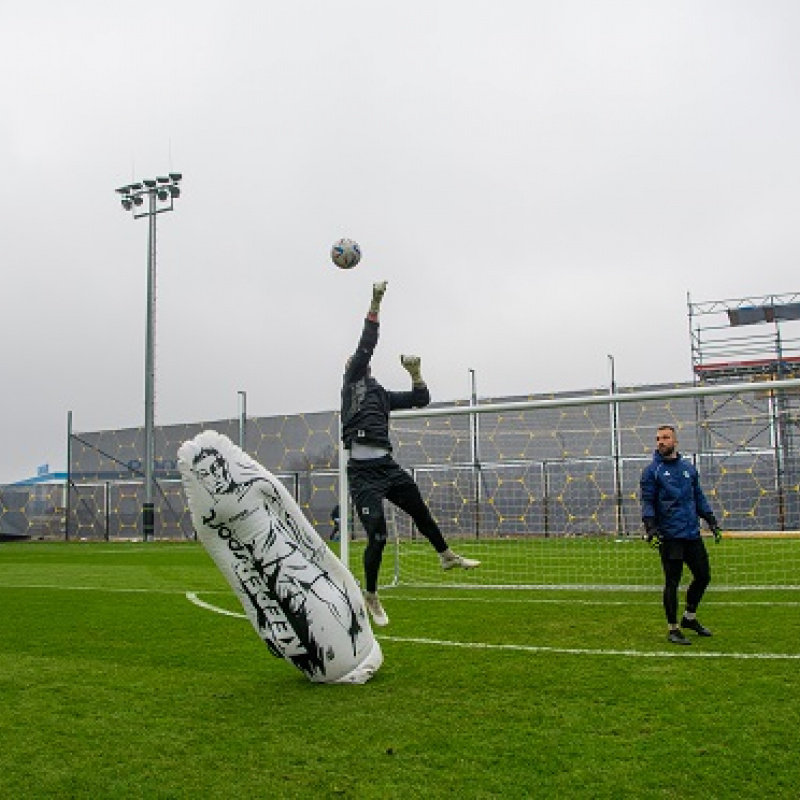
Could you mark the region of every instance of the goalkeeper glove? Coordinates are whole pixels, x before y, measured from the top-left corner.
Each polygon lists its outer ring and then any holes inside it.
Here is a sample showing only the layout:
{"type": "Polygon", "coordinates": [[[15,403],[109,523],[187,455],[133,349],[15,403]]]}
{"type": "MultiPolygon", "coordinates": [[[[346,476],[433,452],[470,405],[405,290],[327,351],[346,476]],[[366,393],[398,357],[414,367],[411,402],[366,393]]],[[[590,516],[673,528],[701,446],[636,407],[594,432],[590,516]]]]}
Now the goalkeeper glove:
{"type": "Polygon", "coordinates": [[[722,537],[722,531],[714,514],[712,514],[706,517],[706,521],[713,535],[714,539],[717,544],[721,541],[722,537]]]}
{"type": "Polygon", "coordinates": [[[646,534],[646,539],[649,545],[658,551],[662,542],[659,531],[655,529],[646,534]]]}
{"type": "Polygon", "coordinates": [[[660,533],[655,523],[655,520],[651,518],[645,518],[644,521],[646,532],[643,538],[655,549],[659,549],[661,542],[660,533]]]}
{"type": "Polygon", "coordinates": [[[424,381],[421,375],[421,359],[419,356],[407,355],[401,355],[400,357],[401,365],[406,369],[410,376],[414,385],[423,384],[424,381]]]}
{"type": "Polygon", "coordinates": [[[387,286],[387,281],[381,281],[373,284],[372,298],[370,306],[369,313],[377,315],[379,311],[381,302],[385,293],[387,286]]]}

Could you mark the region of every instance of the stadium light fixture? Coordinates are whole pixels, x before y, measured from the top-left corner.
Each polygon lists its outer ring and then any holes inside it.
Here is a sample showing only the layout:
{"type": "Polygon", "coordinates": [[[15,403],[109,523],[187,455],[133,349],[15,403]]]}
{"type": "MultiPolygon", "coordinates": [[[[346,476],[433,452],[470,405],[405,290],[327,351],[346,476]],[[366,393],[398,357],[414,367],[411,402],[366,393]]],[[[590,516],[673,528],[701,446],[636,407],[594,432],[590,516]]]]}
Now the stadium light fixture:
{"type": "Polygon", "coordinates": [[[154,539],[155,516],[154,509],[154,475],[155,453],[154,449],[155,405],[155,288],[156,266],[156,219],[158,214],[173,210],[173,200],[181,195],[176,184],[183,176],[179,173],[170,173],[168,177],[149,178],[117,189],[123,209],[132,212],[134,219],[148,217],[147,289],[145,339],[145,365],[144,478],[144,499],[142,509],[142,538],[146,541],[154,539]]]}

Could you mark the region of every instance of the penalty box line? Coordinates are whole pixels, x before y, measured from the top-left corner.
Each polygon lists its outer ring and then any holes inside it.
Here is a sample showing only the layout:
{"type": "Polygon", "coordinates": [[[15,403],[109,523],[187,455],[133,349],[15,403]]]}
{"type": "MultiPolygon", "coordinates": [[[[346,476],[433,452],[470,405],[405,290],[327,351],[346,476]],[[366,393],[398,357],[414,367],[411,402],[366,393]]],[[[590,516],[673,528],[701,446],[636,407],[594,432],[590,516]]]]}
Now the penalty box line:
{"type": "MultiPolygon", "coordinates": [[[[693,658],[751,660],[800,660],[800,654],[752,653],[735,653],[692,651],[650,651],[555,647],[551,646],[462,642],[415,637],[400,637],[388,635],[375,636],[381,642],[389,642],[490,651],[495,650],[516,652],[573,655],[617,656],[635,658],[693,658]]],[[[246,619],[246,615],[240,612],[235,612],[206,603],[195,592],[186,592],[186,598],[195,605],[218,614],[237,618],[246,619]]]]}

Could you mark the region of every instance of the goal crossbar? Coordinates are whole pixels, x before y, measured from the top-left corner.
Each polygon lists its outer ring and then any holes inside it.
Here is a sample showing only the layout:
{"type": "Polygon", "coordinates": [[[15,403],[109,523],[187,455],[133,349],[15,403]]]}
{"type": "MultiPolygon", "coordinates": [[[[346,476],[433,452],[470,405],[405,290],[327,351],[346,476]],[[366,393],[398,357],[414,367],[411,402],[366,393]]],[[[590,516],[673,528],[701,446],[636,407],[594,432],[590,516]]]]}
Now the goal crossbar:
{"type": "MultiPolygon", "coordinates": [[[[638,475],[652,456],[651,437],[659,422],[673,422],[683,431],[695,431],[698,444],[693,455],[701,469],[701,480],[722,521],[727,535],[719,549],[711,545],[716,585],[732,588],[795,587],[800,573],[800,534],[791,514],[800,515],[800,457],[791,439],[778,441],[776,422],[798,428],[797,400],[800,378],[543,398],[520,401],[430,407],[392,413],[396,458],[414,475],[448,542],[484,564],[475,572],[439,575],[429,545],[403,514],[387,508],[391,537],[396,545],[394,583],[529,586],[650,586],[660,581],[658,561],[640,539],[638,475]],[[600,419],[597,406],[631,408],[619,422],[613,412],[600,419]],[[483,416],[480,434],[463,417],[483,416]],[[553,455],[546,451],[555,441],[562,451],[553,455]],[[789,414],[782,398],[791,398],[789,414]],[[620,430],[627,445],[620,449],[620,430]],[[478,435],[481,447],[469,438],[478,435]]],[[[342,514],[342,558],[349,560],[351,516],[342,514]]],[[[340,503],[347,508],[346,463],[340,447],[340,503]]]]}

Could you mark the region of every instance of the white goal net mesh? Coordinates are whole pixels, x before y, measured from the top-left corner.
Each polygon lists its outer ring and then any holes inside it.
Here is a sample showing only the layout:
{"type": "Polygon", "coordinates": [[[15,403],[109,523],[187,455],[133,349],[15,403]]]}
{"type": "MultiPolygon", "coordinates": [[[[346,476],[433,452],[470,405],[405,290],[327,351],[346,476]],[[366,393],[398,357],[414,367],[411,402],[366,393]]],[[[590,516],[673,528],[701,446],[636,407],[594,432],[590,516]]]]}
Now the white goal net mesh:
{"type": "Polygon", "coordinates": [[[639,476],[651,458],[657,425],[670,424],[676,428],[681,452],[696,461],[702,486],[725,532],[719,546],[708,540],[714,586],[732,588],[800,586],[800,460],[798,431],[800,379],[765,385],[733,385],[565,398],[396,413],[391,431],[397,460],[414,475],[447,541],[455,551],[482,561],[480,569],[442,571],[432,549],[405,514],[385,504],[396,569],[391,573],[391,549],[387,549],[382,576],[384,583],[564,587],[654,587],[662,583],[658,554],[643,542],[639,503],[639,476]]]}

